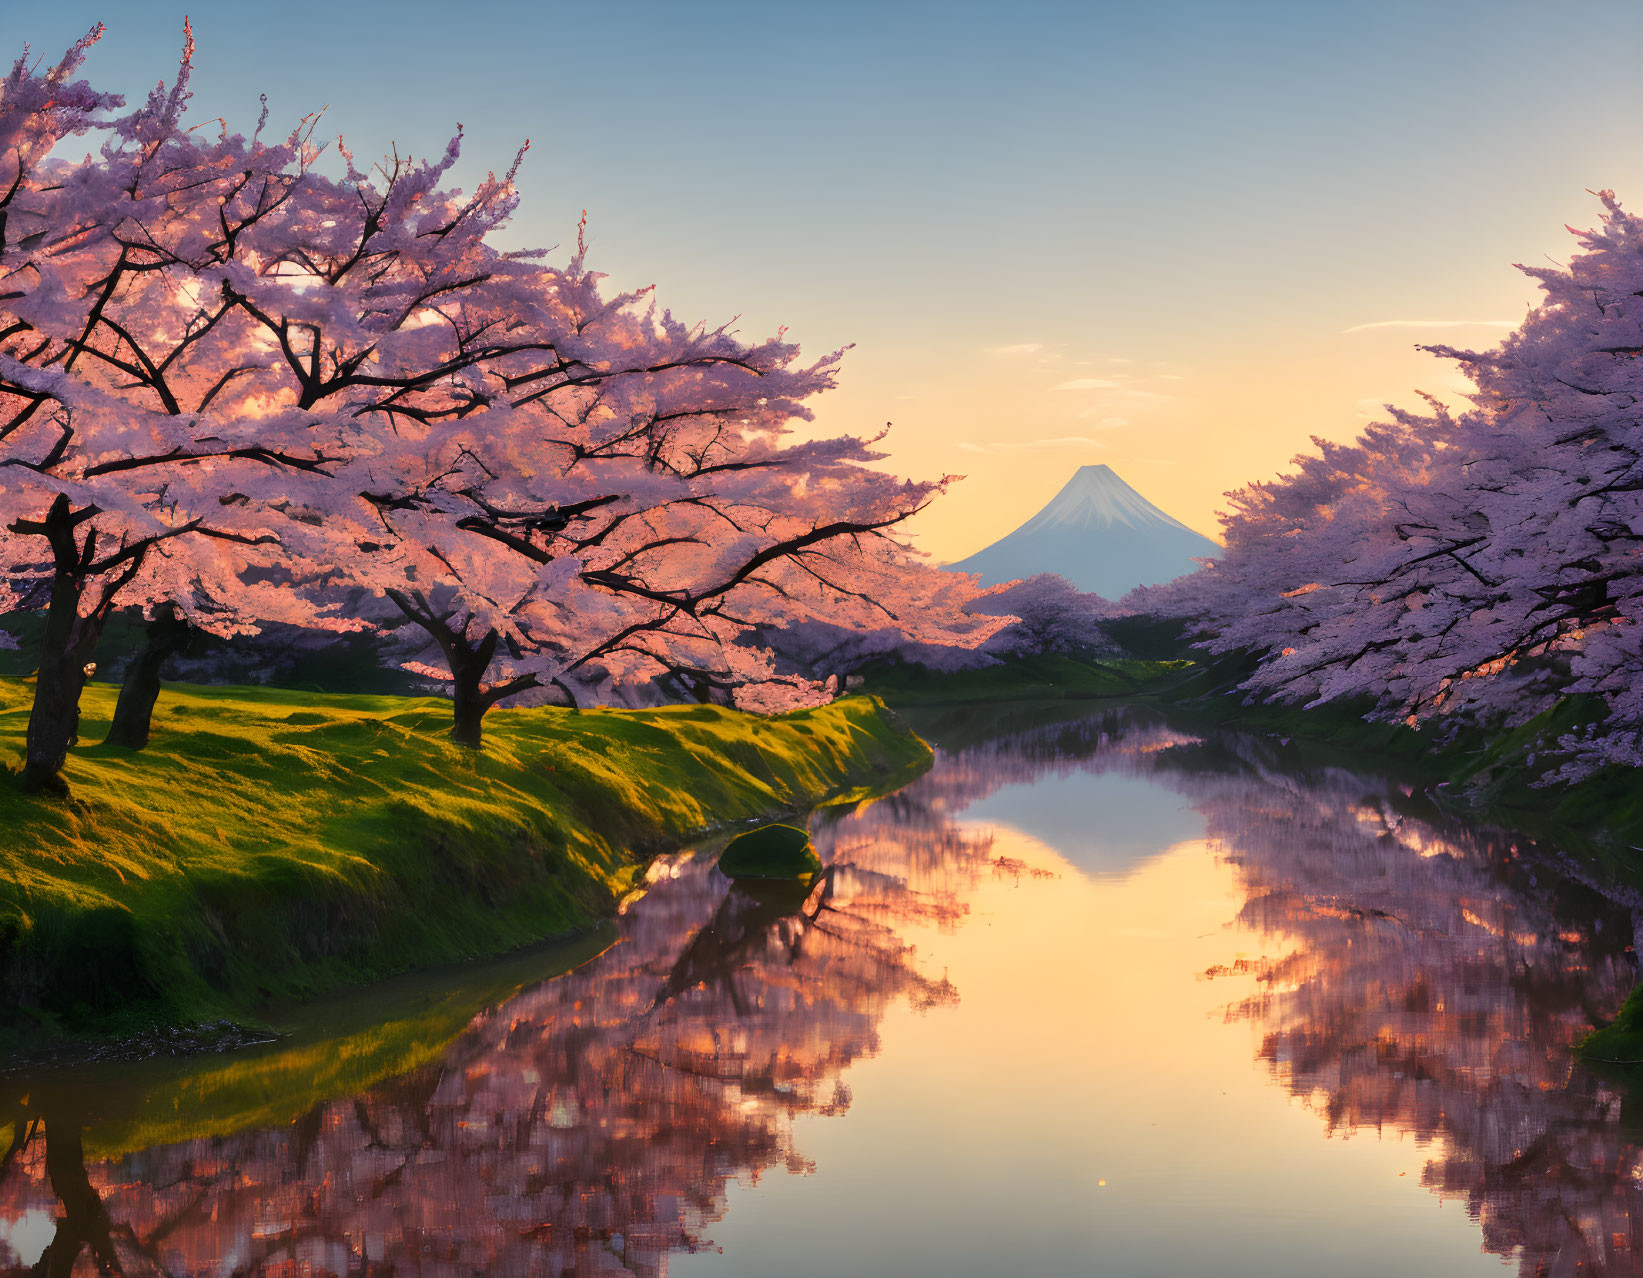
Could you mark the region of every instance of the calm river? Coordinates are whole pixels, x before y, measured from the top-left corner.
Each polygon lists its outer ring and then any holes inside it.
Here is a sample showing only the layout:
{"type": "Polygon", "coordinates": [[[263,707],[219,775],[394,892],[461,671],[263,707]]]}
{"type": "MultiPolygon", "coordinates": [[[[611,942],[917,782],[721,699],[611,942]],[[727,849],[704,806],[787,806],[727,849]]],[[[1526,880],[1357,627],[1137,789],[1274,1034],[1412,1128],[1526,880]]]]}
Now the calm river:
{"type": "Polygon", "coordinates": [[[0,1079],[0,1272],[159,1274],[932,1275],[1582,1275],[1643,1273],[1643,1120],[1633,1099],[1571,1061],[1570,1045],[1630,989],[1632,912],[1560,868],[1555,854],[1460,824],[1396,781],[1320,766],[1273,740],[1190,738],[1136,718],[982,707],[921,725],[945,746],[934,770],[896,796],[812,822],[828,876],[802,909],[733,889],[702,855],[662,860],[599,956],[555,980],[528,979],[578,956],[534,955],[478,974],[372,992],[288,1040],[232,1055],[0,1079]]]}

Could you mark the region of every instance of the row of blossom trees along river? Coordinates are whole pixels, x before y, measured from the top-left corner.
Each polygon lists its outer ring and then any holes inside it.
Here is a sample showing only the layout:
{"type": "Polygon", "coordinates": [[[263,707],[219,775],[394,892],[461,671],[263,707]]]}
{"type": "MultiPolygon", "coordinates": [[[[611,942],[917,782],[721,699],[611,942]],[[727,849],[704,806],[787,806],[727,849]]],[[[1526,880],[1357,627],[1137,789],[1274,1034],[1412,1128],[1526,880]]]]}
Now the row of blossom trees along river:
{"type": "Polygon", "coordinates": [[[1582,250],[1567,268],[1520,267],[1540,284],[1544,299],[1497,349],[1481,352],[1434,345],[1426,350],[1459,363],[1476,388],[1462,412],[1429,398],[1424,413],[1395,410],[1349,446],[1315,439],[1316,453],[1296,458],[1296,472],[1230,493],[1225,552],[1208,570],[1146,594],[1155,611],[1197,614],[1199,635],[1211,649],[1262,654],[1248,691],[1311,704],[1358,698],[1384,719],[1494,728],[1519,725],[1570,697],[1586,698],[1575,730],[1542,734],[1546,775],[1572,782],[1608,765],[1643,766],[1643,403],[1643,224],[1604,190],[1601,226],[1577,234],[1582,250]]]}
{"type": "Polygon", "coordinates": [[[877,437],[796,435],[813,397],[834,384],[840,352],[808,363],[792,343],[679,322],[646,291],[606,294],[579,245],[565,266],[495,243],[516,204],[512,169],[465,194],[446,186],[459,138],[433,163],[393,156],[362,170],[345,146],[321,147],[311,118],[283,137],[185,124],[191,41],[176,79],[134,109],[74,76],[99,27],[49,69],[20,58],[0,91],[0,610],[45,616],[21,784],[57,787],[103,628],[120,609],[142,613],[152,638],[121,696],[112,739],[136,747],[146,741],[159,657],[186,627],[234,637],[274,626],[396,632],[404,666],[452,687],[457,740],[477,747],[486,710],[520,695],[571,704],[638,688],[771,710],[826,699],[852,664],[892,652],[957,665],[1016,649],[1099,647],[1097,621],[1119,610],[1195,618],[1200,643],[1260,656],[1247,691],[1309,702],[1366,697],[1383,717],[1518,721],[1575,692],[1596,695],[1599,721],[1555,744],[1562,776],[1643,760],[1639,552],[1643,542],[1643,227],[1613,202],[1569,270],[1533,269],[1547,297],[1517,332],[1491,353],[1430,348],[1462,363],[1478,387],[1466,411],[1395,412],[1351,446],[1321,442],[1292,475],[1232,493],[1224,554],[1201,573],[1131,595],[1120,610],[1047,577],[1001,591],[929,566],[896,532],[950,482],[908,482],[875,467],[877,437]]]}

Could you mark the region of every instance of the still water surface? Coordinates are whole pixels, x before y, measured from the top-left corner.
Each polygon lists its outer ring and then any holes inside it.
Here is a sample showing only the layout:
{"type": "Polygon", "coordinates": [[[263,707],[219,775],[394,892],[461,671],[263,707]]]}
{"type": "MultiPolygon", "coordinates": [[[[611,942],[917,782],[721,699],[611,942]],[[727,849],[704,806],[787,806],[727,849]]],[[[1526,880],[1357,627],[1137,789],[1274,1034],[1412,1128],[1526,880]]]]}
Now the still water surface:
{"type": "Polygon", "coordinates": [[[842,1275],[1642,1274],[1643,1128],[1627,1095],[1571,1062],[1569,1045],[1631,987],[1632,913],[1548,853],[1460,824],[1394,781],[1314,765],[1271,740],[1193,738],[1123,715],[1075,719],[989,709],[928,726],[946,744],[933,771],[898,795],[813,822],[828,877],[805,904],[733,889],[702,855],[663,859],[603,954],[565,976],[528,986],[519,963],[384,1006],[358,1003],[322,1030],[246,1054],[1,1080],[0,1271],[167,1273],[842,1275]]]}

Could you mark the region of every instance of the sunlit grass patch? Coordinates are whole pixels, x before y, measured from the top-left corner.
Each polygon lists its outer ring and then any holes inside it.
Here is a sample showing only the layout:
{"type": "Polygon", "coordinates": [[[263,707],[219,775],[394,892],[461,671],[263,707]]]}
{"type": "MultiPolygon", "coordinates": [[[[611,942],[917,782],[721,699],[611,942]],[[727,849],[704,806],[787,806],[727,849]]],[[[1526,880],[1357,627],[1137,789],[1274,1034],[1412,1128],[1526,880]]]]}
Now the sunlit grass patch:
{"type": "MultiPolygon", "coordinates": [[[[440,700],[173,686],[162,700],[150,747],[139,753],[89,743],[74,750],[65,771],[70,800],[26,796],[0,782],[0,1016],[21,1030],[133,1029],[190,1018],[247,1017],[269,999],[299,998],[399,971],[489,954],[585,927],[608,913],[650,853],[716,827],[808,806],[842,790],[923,766],[928,750],[862,697],[768,721],[711,705],[640,711],[500,710],[487,717],[487,749],[477,754],[448,741],[449,704],[440,700]]],[[[20,757],[30,686],[0,678],[0,759],[20,757]]],[[[86,691],[80,739],[99,742],[114,708],[115,689],[93,684],[86,691]]]]}

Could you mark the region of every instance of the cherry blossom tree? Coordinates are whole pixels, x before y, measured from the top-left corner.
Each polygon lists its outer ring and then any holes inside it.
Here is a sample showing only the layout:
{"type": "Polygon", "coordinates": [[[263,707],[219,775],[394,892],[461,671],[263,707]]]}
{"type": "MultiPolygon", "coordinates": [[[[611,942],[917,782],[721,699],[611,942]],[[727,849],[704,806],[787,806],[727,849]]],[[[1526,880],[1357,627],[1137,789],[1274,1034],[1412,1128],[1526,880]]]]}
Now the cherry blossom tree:
{"type": "Polygon", "coordinates": [[[903,563],[897,565],[893,578],[866,592],[872,602],[850,610],[830,607],[802,620],[778,619],[748,638],[770,651],[779,669],[792,670],[812,680],[846,683],[868,668],[886,663],[918,665],[934,672],[948,673],[996,665],[995,646],[1017,619],[1003,611],[979,607],[997,592],[981,587],[976,576],[903,563]],[[894,600],[894,613],[881,606],[880,600],[894,600]]]}
{"type": "MultiPolygon", "coordinates": [[[[163,211],[174,183],[198,175],[161,154],[186,100],[186,75],[131,114],[105,126],[111,135],[101,162],[53,163],[48,154],[64,138],[84,132],[121,101],[72,78],[100,26],[43,75],[19,58],[0,90],[0,280],[0,520],[8,577],[34,577],[50,600],[22,777],[26,787],[52,784],[77,725],[77,703],[103,623],[125,593],[156,573],[157,548],[205,528],[203,512],[213,492],[207,467],[183,472],[172,459],[203,460],[232,450],[185,445],[152,404],[129,394],[131,368],[165,385],[167,373],[127,340],[135,314],[161,325],[179,303],[143,230],[149,217],[163,211]]],[[[225,539],[260,540],[231,515],[215,530],[225,539]]],[[[169,416],[179,416],[182,404],[170,393],[169,416]]]]}
{"type": "Polygon", "coordinates": [[[1540,284],[1544,300],[1497,349],[1481,352],[1430,346],[1432,353],[1458,361],[1477,387],[1465,412],[1396,413],[1351,445],[1323,444],[1289,476],[1232,493],[1225,556],[1170,603],[1201,614],[1212,650],[1251,649],[1264,655],[1248,688],[1310,703],[1361,696],[1383,717],[1518,723],[1573,693],[1595,694],[1607,710],[1601,725],[1559,743],[1571,779],[1605,763],[1643,764],[1643,700],[1637,619],[1643,596],[1643,436],[1635,413],[1643,388],[1643,224],[1605,191],[1600,227],[1578,234],[1582,250],[1566,268],[1523,268],[1540,284]]]}
{"type": "Polygon", "coordinates": [[[728,330],[683,325],[642,292],[605,296],[579,248],[564,271],[541,271],[529,299],[494,308],[483,296],[443,311],[458,330],[495,330],[514,346],[471,372],[445,412],[412,414],[391,403],[394,433],[346,469],[364,576],[430,636],[438,659],[414,667],[453,684],[456,740],[478,746],[484,713],[506,698],[541,690],[573,706],[582,695],[606,700],[618,685],[665,683],[677,694],[773,711],[826,699],[837,685],[779,671],[768,647],[742,640],[819,617],[851,631],[895,627],[905,638],[955,623],[973,647],[998,627],[963,617],[973,584],[939,579],[892,531],[951,482],[910,483],[877,469],[876,436],[794,440],[792,423],[810,419],[807,399],[833,385],[839,354],[808,364],[782,336],[750,345],[728,330]]]}
{"type": "MultiPolygon", "coordinates": [[[[482,715],[501,699],[549,686],[563,698],[651,678],[769,710],[828,696],[829,686],[778,674],[767,650],[735,641],[755,629],[816,615],[914,627],[924,568],[892,531],[949,482],[909,483],[880,471],[872,438],[791,439],[809,397],[833,384],[838,355],[806,365],[783,337],[747,344],[728,329],[681,324],[643,292],[605,295],[579,249],[565,269],[491,243],[516,206],[512,169],[465,194],[443,185],[460,152],[460,133],[435,162],[394,155],[368,172],[339,144],[341,176],[323,174],[311,119],[277,143],[221,129],[215,137],[183,128],[193,47],[189,37],[177,79],[128,115],[103,118],[121,102],[69,79],[99,28],[43,77],[19,62],[4,90],[15,171],[0,217],[0,518],[5,576],[48,612],[22,784],[54,786],[77,730],[79,696],[108,616],[138,606],[163,629],[178,619],[228,635],[271,621],[345,625],[324,603],[347,589],[384,596],[427,632],[455,689],[456,739],[477,746],[482,715]],[[95,127],[107,135],[99,154],[74,163],[49,158],[53,145],[95,127]]],[[[145,739],[156,663],[138,663],[128,744],[145,739]]]]}
{"type": "Polygon", "coordinates": [[[1016,582],[995,587],[968,605],[972,613],[1010,618],[1014,621],[987,642],[985,650],[991,655],[1018,656],[1054,654],[1084,656],[1116,651],[1116,645],[1107,637],[1102,624],[1120,614],[1115,605],[1098,594],[1080,591],[1065,578],[1045,572],[1016,582]]]}
{"type": "Polygon", "coordinates": [[[984,589],[968,574],[933,571],[923,585],[928,593],[916,608],[906,608],[924,619],[917,629],[902,624],[847,627],[825,616],[773,629],[762,637],[777,655],[779,663],[815,677],[844,678],[867,667],[886,662],[912,664],[945,673],[994,665],[1003,658],[1051,654],[1086,657],[1117,652],[1117,646],[1105,633],[1104,623],[1122,614],[1116,605],[1096,594],[1081,592],[1058,575],[1045,574],[984,589]]]}
{"type": "Polygon", "coordinates": [[[1430,494],[1429,479],[1453,423],[1442,413],[1424,420],[1406,416],[1372,428],[1352,446],[1317,440],[1318,454],[1296,458],[1297,472],[1271,482],[1254,484],[1230,494],[1226,553],[1202,572],[1139,603],[1203,613],[1213,651],[1255,650],[1267,656],[1250,687],[1317,702],[1341,695],[1385,695],[1392,704],[1428,691],[1406,686],[1432,673],[1403,663],[1404,646],[1417,640],[1420,627],[1437,616],[1410,604],[1436,594],[1450,599],[1469,576],[1451,555],[1431,554],[1429,540],[1413,518],[1399,522],[1394,512],[1410,515],[1407,505],[1430,494]]]}
{"type": "Polygon", "coordinates": [[[10,131],[39,141],[10,149],[16,165],[6,206],[0,343],[0,493],[8,576],[46,594],[47,619],[21,783],[29,789],[53,785],[77,729],[77,704],[101,630],[115,608],[134,605],[229,635],[267,619],[322,625],[328,613],[304,586],[356,579],[348,560],[360,553],[348,522],[315,516],[339,504],[338,480],[349,460],[373,449],[399,416],[445,409],[451,379],[502,349],[495,340],[439,323],[439,309],[476,290],[505,305],[511,277],[532,274],[520,259],[491,250],[484,239],[514,206],[510,182],[491,179],[460,205],[435,192],[459,152],[455,141],[436,164],[391,160],[374,186],[349,161],[343,182],[320,176],[310,120],[276,145],[222,131],[214,139],[182,128],[193,49],[190,35],[175,83],[157,88],[140,109],[100,125],[108,135],[99,155],[76,163],[44,159],[49,144],[92,126],[91,110],[119,104],[80,86],[60,92],[97,30],[43,78],[19,62],[5,88],[10,131]],[[61,99],[90,104],[64,113],[61,99]]]}
{"type": "MultiPolygon", "coordinates": [[[[923,567],[889,531],[945,487],[946,481],[912,485],[874,469],[874,441],[850,436],[792,443],[790,422],[810,417],[804,399],[833,385],[838,355],[807,365],[782,338],[747,345],[727,330],[686,327],[636,293],[604,299],[580,249],[565,272],[544,277],[541,306],[515,327],[533,326],[532,345],[552,352],[493,362],[472,385],[475,407],[444,422],[402,426],[396,444],[364,462],[358,486],[379,522],[360,533],[382,559],[372,570],[405,579],[385,591],[436,643],[455,695],[458,739],[477,745],[481,716],[498,701],[539,687],[574,705],[578,689],[599,696],[613,684],[663,680],[689,695],[730,697],[763,709],[813,700],[826,690],[776,673],[767,653],[736,641],[753,628],[814,616],[892,618],[923,567]]],[[[909,608],[900,624],[915,627],[925,614],[909,608]]]]}

